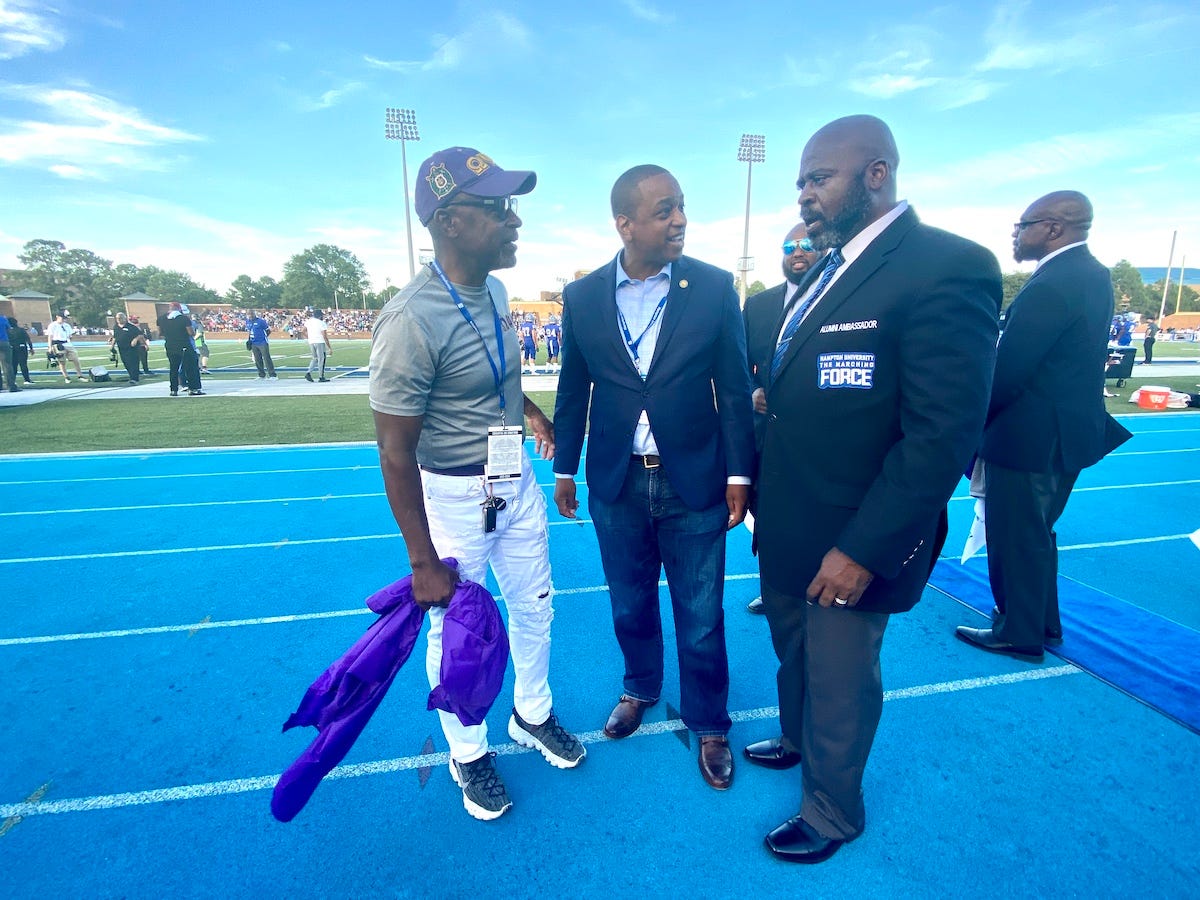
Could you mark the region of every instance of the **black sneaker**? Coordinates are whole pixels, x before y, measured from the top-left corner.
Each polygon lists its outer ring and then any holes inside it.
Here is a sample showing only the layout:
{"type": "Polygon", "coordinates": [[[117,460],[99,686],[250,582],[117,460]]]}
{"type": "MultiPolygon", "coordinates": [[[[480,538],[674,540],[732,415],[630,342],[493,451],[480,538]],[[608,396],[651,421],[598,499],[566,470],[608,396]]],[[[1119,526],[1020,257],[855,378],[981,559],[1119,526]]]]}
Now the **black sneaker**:
{"type": "Polygon", "coordinates": [[[586,750],[578,740],[561,726],[553,712],[543,724],[536,726],[531,725],[523,720],[514,708],[508,724],[508,735],[517,743],[525,747],[538,750],[551,765],[560,768],[574,768],[586,757],[586,750]]]}
{"type": "Polygon", "coordinates": [[[178,392],[177,390],[173,390],[171,391],[170,392],[170,396],[174,397],[178,396],[178,392]]]}
{"type": "Polygon", "coordinates": [[[504,784],[495,767],[494,759],[497,754],[493,751],[468,764],[450,760],[450,773],[455,783],[462,788],[464,807],[471,816],[479,820],[488,821],[498,818],[512,806],[504,784]]]}
{"type": "Polygon", "coordinates": [[[206,393],[201,390],[192,390],[188,392],[190,396],[202,396],[206,393]]]}
{"type": "Polygon", "coordinates": [[[328,382],[331,380],[325,377],[321,377],[317,380],[320,382],[328,382]]]}
{"type": "Polygon", "coordinates": [[[306,372],[304,376],[305,380],[311,383],[313,382],[313,379],[310,372],[306,372]]]}

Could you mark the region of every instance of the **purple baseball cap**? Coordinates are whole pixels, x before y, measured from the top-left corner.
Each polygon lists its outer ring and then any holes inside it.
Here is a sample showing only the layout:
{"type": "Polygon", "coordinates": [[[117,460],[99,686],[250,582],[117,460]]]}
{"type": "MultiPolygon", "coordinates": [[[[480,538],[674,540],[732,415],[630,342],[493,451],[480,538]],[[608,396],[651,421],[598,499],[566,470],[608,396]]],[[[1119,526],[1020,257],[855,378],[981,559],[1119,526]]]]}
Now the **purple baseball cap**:
{"type": "Polygon", "coordinates": [[[452,147],[436,153],[424,161],[418,169],[415,192],[415,205],[418,217],[422,224],[427,226],[436,211],[445,206],[458,194],[463,192],[482,197],[502,197],[527,194],[535,188],[537,177],[533,171],[507,171],[502,169],[488,156],[472,148],[452,147]]]}

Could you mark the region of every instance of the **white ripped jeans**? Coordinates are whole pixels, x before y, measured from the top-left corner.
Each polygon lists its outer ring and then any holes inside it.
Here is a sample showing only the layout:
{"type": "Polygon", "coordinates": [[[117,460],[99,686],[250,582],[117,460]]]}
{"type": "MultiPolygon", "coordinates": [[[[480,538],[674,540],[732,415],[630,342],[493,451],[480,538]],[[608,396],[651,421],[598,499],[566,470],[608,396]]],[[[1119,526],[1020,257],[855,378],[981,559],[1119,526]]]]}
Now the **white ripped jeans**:
{"type": "MultiPolygon", "coordinates": [[[[456,557],[462,577],[483,584],[490,564],[508,611],[508,636],[515,675],[514,706],[524,721],[540,725],[551,713],[552,696],[548,681],[553,589],[549,564],[546,501],[541,488],[537,484],[528,458],[523,459],[521,480],[493,483],[491,493],[506,500],[506,508],[498,511],[496,531],[484,534],[481,504],[489,494],[483,476],[447,476],[421,471],[425,504],[432,542],[440,558],[456,557]]],[[[464,764],[482,757],[488,750],[487,725],[464,726],[453,713],[437,711],[453,759],[464,764]]],[[[440,683],[444,609],[430,608],[426,668],[431,688],[440,683]]]]}

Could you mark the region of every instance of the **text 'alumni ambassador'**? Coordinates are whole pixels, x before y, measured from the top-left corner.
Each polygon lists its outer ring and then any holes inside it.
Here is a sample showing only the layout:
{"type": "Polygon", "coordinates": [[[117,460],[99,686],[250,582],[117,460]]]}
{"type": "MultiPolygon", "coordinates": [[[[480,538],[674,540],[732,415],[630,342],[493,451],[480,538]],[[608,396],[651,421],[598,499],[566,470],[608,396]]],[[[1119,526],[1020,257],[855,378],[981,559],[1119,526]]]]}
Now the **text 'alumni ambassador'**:
{"type": "Polygon", "coordinates": [[[897,201],[898,152],[888,125],[872,116],[851,116],[823,126],[804,147],[798,182],[800,212],[816,250],[828,250],[781,318],[767,383],[767,417],[759,476],[756,527],[765,608],[780,662],[778,681],[782,742],[801,757],[803,797],[799,813],[767,836],[771,852],[796,862],[820,862],[863,831],[865,820],[861,780],[882,710],[880,651],[889,614],[907,611],[919,600],[944,535],[945,506],[980,438],[992,378],[1001,290],[999,264],[989,251],[960,237],[922,224],[906,201],[897,201]]]}
{"type": "Polygon", "coordinates": [[[645,709],[659,700],[663,682],[663,633],[659,608],[659,573],[665,569],[674,616],[680,675],[681,719],[700,739],[699,767],[706,782],[717,789],[729,788],[734,768],[726,736],[731,724],[727,708],[729,677],[722,607],[726,530],[744,520],[753,466],[752,410],[743,325],[731,274],[684,256],[684,197],[678,182],[662,167],[646,165],[629,170],[614,185],[610,204],[624,249],[605,266],[564,288],[562,363],[556,403],[555,501],[561,514],[573,519],[577,507],[575,482],[590,402],[590,427],[586,468],[589,502],[611,600],[615,632],[624,657],[623,693],[604,729],[609,738],[624,738],[639,727],[645,709]]]}

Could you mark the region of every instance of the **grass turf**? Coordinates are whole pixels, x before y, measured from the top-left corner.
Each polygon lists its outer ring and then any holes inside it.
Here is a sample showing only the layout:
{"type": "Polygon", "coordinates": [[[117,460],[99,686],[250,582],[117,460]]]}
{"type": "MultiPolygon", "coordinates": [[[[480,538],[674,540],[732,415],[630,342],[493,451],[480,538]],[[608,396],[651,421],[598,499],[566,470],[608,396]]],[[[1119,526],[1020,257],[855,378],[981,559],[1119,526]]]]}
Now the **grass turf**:
{"type": "MultiPolygon", "coordinates": [[[[373,418],[365,395],[312,397],[228,397],[131,399],[126,401],[70,400],[0,409],[0,453],[38,453],[107,450],[312,443],[375,440],[373,418]]],[[[554,392],[529,392],[530,399],[552,414],[554,392]]]]}

